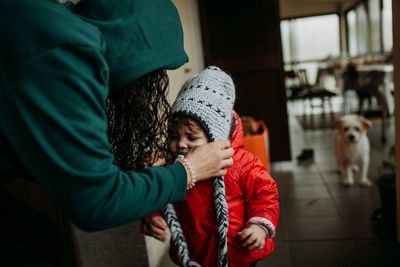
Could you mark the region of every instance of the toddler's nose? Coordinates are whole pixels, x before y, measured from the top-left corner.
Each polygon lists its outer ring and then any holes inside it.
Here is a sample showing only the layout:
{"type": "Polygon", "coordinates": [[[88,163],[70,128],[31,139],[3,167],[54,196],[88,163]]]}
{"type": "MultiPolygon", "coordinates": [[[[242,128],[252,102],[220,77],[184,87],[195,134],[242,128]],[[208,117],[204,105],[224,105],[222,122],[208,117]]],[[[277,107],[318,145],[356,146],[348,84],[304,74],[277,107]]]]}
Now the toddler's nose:
{"type": "Polygon", "coordinates": [[[187,148],[187,146],[186,142],[182,139],[180,139],[178,143],[178,148],[181,149],[187,148]]]}

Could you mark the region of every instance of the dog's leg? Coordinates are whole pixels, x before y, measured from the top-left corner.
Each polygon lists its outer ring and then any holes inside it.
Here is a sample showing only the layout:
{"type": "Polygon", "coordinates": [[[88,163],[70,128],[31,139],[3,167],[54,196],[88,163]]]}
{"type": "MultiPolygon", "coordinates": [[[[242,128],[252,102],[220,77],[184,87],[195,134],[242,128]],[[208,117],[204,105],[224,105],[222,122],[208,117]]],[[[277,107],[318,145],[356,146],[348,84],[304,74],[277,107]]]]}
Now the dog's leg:
{"type": "Polygon", "coordinates": [[[364,159],[364,161],[360,163],[359,180],[359,184],[362,186],[366,187],[370,187],[371,185],[371,183],[367,176],[368,168],[368,163],[369,165],[368,159],[364,159]]]}
{"type": "Polygon", "coordinates": [[[336,162],[337,169],[336,170],[338,174],[343,175],[345,171],[344,166],[344,164],[340,161],[337,159],[336,162]]]}
{"type": "Polygon", "coordinates": [[[348,166],[344,166],[342,174],[342,184],[348,186],[352,185],[354,183],[353,174],[353,170],[351,166],[352,165],[346,165],[348,166]]]}

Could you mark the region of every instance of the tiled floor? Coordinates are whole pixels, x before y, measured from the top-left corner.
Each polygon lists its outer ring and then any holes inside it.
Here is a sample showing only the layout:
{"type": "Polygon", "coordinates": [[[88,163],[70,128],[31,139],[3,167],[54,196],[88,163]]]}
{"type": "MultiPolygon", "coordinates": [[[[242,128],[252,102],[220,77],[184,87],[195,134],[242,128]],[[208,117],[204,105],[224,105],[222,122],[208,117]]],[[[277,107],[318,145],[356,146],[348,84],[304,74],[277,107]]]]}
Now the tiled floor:
{"type": "MultiPolygon", "coordinates": [[[[400,266],[400,245],[396,242],[395,233],[387,228],[377,226],[371,219],[371,215],[380,205],[379,190],[375,183],[369,188],[363,188],[359,186],[345,187],[339,183],[339,176],[336,171],[336,165],[332,145],[332,129],[304,131],[295,117],[299,103],[292,103],[287,106],[289,110],[292,154],[294,161],[273,163],[271,167],[271,175],[277,181],[280,195],[280,220],[277,233],[275,250],[269,257],[258,263],[257,267],[339,267],[400,266]],[[303,148],[312,148],[314,152],[314,158],[305,162],[296,162],[296,156],[300,154],[303,148]]],[[[371,145],[371,162],[369,170],[369,177],[372,181],[376,181],[382,171],[380,167],[382,159],[387,157],[388,150],[394,143],[394,128],[392,119],[387,128],[387,134],[388,140],[386,144],[380,144],[380,125],[378,119],[368,134],[371,145]]],[[[174,266],[167,258],[161,267],[174,266]]],[[[340,98],[337,103],[339,108],[340,98]]]]}

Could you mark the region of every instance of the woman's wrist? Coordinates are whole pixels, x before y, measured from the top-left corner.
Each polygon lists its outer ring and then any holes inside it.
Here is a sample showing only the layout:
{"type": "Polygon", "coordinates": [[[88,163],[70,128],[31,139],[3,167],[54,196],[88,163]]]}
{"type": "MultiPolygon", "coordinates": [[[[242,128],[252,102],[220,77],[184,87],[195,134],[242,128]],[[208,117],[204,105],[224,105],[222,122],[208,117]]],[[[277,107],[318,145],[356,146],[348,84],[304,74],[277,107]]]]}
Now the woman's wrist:
{"type": "Polygon", "coordinates": [[[183,155],[180,155],[176,160],[176,161],[181,163],[184,167],[186,171],[187,175],[187,190],[188,190],[194,187],[196,182],[196,175],[194,170],[189,160],[185,159],[183,155]]]}

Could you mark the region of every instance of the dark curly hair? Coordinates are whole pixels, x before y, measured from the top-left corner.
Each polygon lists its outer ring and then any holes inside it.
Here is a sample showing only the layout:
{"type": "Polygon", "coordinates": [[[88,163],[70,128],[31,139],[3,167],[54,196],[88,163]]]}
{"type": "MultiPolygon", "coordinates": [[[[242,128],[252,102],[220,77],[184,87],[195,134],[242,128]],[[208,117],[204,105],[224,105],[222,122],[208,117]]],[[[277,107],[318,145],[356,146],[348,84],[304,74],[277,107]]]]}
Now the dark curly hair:
{"type": "Polygon", "coordinates": [[[152,165],[160,156],[157,152],[164,152],[168,150],[167,135],[167,121],[170,115],[171,108],[167,100],[167,95],[169,87],[169,80],[166,70],[156,70],[139,78],[121,90],[112,95],[107,99],[108,135],[111,144],[112,152],[115,157],[114,163],[124,171],[141,169],[141,168],[152,165]]]}

